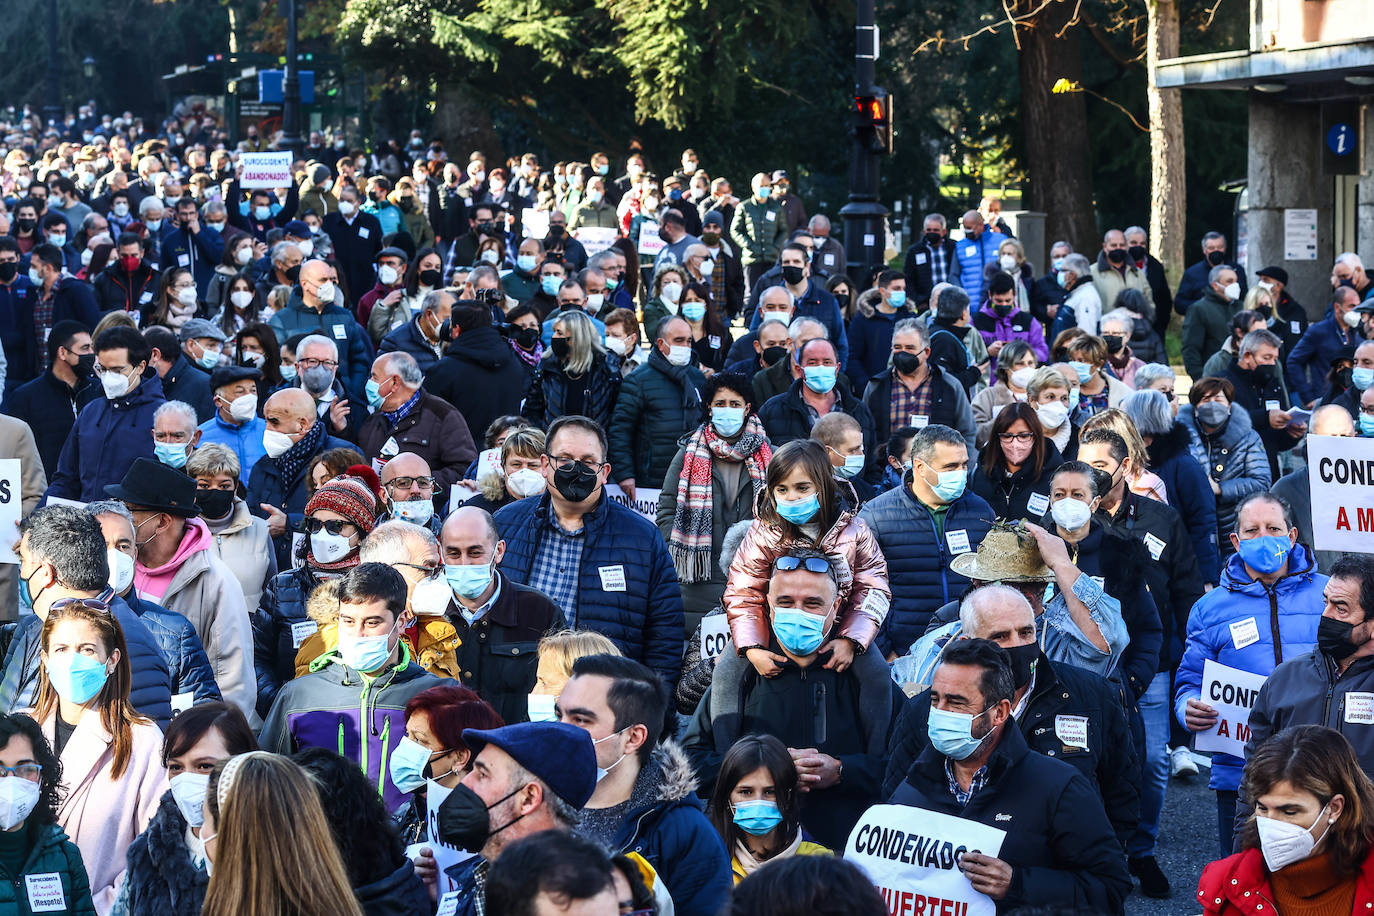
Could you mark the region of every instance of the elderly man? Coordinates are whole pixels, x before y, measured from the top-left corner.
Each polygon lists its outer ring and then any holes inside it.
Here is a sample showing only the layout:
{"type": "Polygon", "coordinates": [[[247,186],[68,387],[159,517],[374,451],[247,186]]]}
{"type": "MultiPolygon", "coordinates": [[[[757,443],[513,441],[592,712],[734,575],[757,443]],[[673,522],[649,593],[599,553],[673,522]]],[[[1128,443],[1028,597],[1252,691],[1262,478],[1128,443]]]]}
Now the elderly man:
{"type": "MultiPolygon", "coordinates": [[[[436,537],[429,529],[395,519],[379,522],[359,547],[359,562],[386,564],[400,573],[407,586],[406,612],[402,615],[401,626],[414,649],[415,662],[435,676],[458,679],[461,673],[456,653],[459,642],[457,631],[443,614],[451,596],[445,577],[436,537]]],[[[329,647],[318,630],[299,650],[300,655],[316,657],[329,647]]]]}
{"type": "Polygon", "coordinates": [[[184,467],[191,453],[199,443],[201,435],[196,425],[197,419],[192,406],[180,401],[166,401],[154,413],[152,434],[156,460],[168,466],[179,470],[184,467]]]}
{"type": "MultiPolygon", "coordinates": [[[[1374,339],[1363,341],[1354,348],[1350,387],[1330,403],[1344,408],[1357,424],[1360,411],[1360,401],[1363,393],[1374,386],[1374,339]]],[[[1361,305],[1361,312],[1374,311],[1374,302],[1361,305]]]]}
{"type": "Polygon", "coordinates": [[[788,233],[787,215],[781,202],[771,196],[771,178],[766,172],[755,173],[751,181],[752,196],[736,206],[729,228],[730,239],[740,251],[742,263],[746,271],[748,288],[752,290],[760,277],[772,266],[788,233]]]}
{"type": "Polygon", "coordinates": [[[439,807],[436,830],[439,841],[480,855],[449,868],[445,874],[457,884],[455,916],[478,916],[486,911],[486,878],[490,867],[508,846],[528,836],[549,831],[571,831],[597,784],[595,746],[585,730],[560,722],[517,723],[492,730],[465,729],[462,738],[474,755],[472,769],[439,807]]]}
{"type": "Polygon", "coordinates": [[[1109,312],[1114,308],[1119,294],[1126,289],[1136,289],[1149,299],[1151,292],[1150,286],[1145,274],[1131,259],[1125,235],[1120,229],[1109,229],[1104,235],[1100,252],[1091,268],[1091,274],[1095,288],[1101,299],[1102,312],[1109,312]]]}
{"type": "MultiPolygon", "coordinates": [[[[797,360],[797,354],[812,340],[828,340],[828,332],[823,324],[815,319],[800,317],[790,320],[786,340],[781,344],[786,353],[777,355],[768,367],[760,370],[753,375],[751,382],[755,397],[753,403],[760,406],[777,395],[787,393],[795,381],[803,378],[802,368],[797,360]]],[[[851,390],[847,374],[837,373],[836,387],[847,392],[851,390]]],[[[765,297],[772,293],[773,288],[764,292],[765,297]]]]}
{"type": "Polygon", "coordinates": [[[445,613],[461,642],[456,652],[462,683],[482,696],[509,723],[527,719],[528,697],[535,685],[538,641],[545,635],[568,627],[562,611],[540,591],[512,581],[497,568],[505,555],[506,543],[499,536],[490,514],[478,507],[460,507],[445,520],[440,536],[444,573],[452,597],[445,613]]]}
{"type": "Polygon", "coordinates": [[[1252,427],[1263,441],[1269,458],[1270,480],[1278,479],[1278,455],[1293,448],[1306,432],[1306,422],[1295,422],[1279,363],[1281,339],[1271,331],[1260,327],[1247,333],[1239,344],[1237,357],[1227,366],[1222,378],[1230,381],[1234,389],[1233,403],[1247,411],[1252,427]]]}
{"type": "Polygon", "coordinates": [[[451,485],[462,479],[477,453],[467,422],[455,407],[420,387],[425,378],[412,356],[396,352],[381,355],[374,361],[366,388],[369,408],[374,411],[361,426],[358,439],[363,455],[378,467],[401,452],[411,452],[425,459],[441,492],[446,492],[451,485]]]}
{"type": "Polygon", "coordinates": [[[423,298],[420,310],[412,319],[393,329],[382,339],[378,347],[378,353],[404,352],[413,357],[424,373],[428,374],[436,365],[444,354],[445,344],[449,343],[440,336],[450,319],[452,307],[457,300],[454,294],[446,290],[438,289],[430,292],[423,298]]]}
{"type": "Polygon", "coordinates": [[[386,508],[378,518],[378,523],[395,519],[426,529],[437,539],[444,518],[436,512],[436,496],[441,507],[447,503],[447,491],[439,491],[429,465],[421,456],[410,452],[403,452],[388,461],[381,469],[379,477],[386,499],[386,508]]]}
{"type": "Polygon", "coordinates": [[[299,531],[304,518],[304,509],[309,497],[307,473],[311,460],[321,452],[334,448],[351,448],[351,444],[328,435],[316,412],[314,403],[309,394],[300,389],[289,388],[276,391],[264,405],[264,457],[255,464],[247,485],[247,502],[251,512],[266,519],[276,547],[279,569],[290,569],[290,532],[299,531]]]}
{"type": "Polygon", "coordinates": [[[1225,343],[1229,336],[1229,320],[1238,307],[1242,293],[1236,269],[1223,264],[1212,268],[1208,275],[1208,286],[1200,298],[1189,306],[1182,332],[1182,354],[1187,372],[1195,379],[1201,378],[1205,361],[1225,343]]]}
{"type": "MultiPolygon", "coordinates": [[[[906,317],[893,327],[888,370],[875,376],[866,385],[863,402],[872,418],[874,440],[886,443],[893,430],[908,426],[922,428],[933,423],[958,429],[963,435],[969,455],[974,455],[977,429],[968,397],[958,376],[933,361],[931,333],[920,319],[906,317]]],[[[951,295],[963,300],[962,289],[940,295],[940,301],[951,295]]],[[[948,341],[951,335],[944,332],[943,337],[948,341]]]]}
{"type": "Polygon", "coordinates": [[[1360,339],[1359,325],[1361,317],[1357,309],[1362,299],[1355,289],[1343,285],[1336,288],[1330,300],[1330,315],[1313,322],[1288,355],[1286,366],[1297,400],[1310,409],[1323,394],[1326,387],[1326,375],[1336,355],[1344,349],[1358,343],[1360,339]]]}
{"type": "Polygon", "coordinates": [[[123,501],[133,515],[136,549],[134,583],[140,595],[190,619],[203,644],[221,694],[248,715],[252,715],[256,699],[256,678],[253,667],[251,626],[241,587],[231,570],[218,558],[209,529],[198,517],[200,511],[195,502],[196,484],[190,477],[158,463],[139,458],[120,484],[104,487],[109,496],[123,501]]]}
{"type": "MultiPolygon", "coordinates": [[[[1271,487],[1269,492],[1285,501],[1292,511],[1299,542],[1309,548],[1314,544],[1311,500],[1310,467],[1305,464],[1278,479],[1271,487]]],[[[1353,437],[1357,435],[1355,421],[1344,408],[1336,404],[1328,404],[1317,408],[1311,416],[1307,432],[1308,436],[1326,436],[1353,437]]],[[[1329,575],[1335,563],[1343,556],[1342,552],[1327,550],[1311,550],[1319,571],[1329,575]]],[[[1374,351],[1374,342],[1368,347],[1374,351]]]]}
{"type": "Polygon", "coordinates": [[[1374,291],[1374,282],[1368,275],[1358,254],[1351,252],[1343,252],[1336,257],[1330,277],[1331,288],[1347,287],[1353,289],[1361,300],[1369,297],[1374,291]]]}
{"type": "Polygon", "coordinates": [[[274,287],[280,285],[295,286],[298,280],[302,263],[304,259],[302,251],[294,242],[281,241],[273,245],[265,257],[255,262],[251,268],[257,277],[256,290],[264,300],[274,287]]]}
{"type": "Polygon", "coordinates": [[[918,310],[925,308],[929,301],[933,290],[937,285],[952,280],[957,281],[961,273],[957,252],[957,244],[948,237],[946,219],[941,213],[931,213],[924,217],[922,238],[907,250],[902,271],[905,276],[914,307],[918,310]]]}
{"type": "Polygon", "coordinates": [[[727,354],[727,361],[733,362],[746,358],[753,347],[757,338],[758,329],[764,322],[772,320],[781,321],[786,327],[795,319],[796,313],[792,297],[783,286],[768,286],[761,290],[755,302],[755,309],[758,314],[758,321],[753,323],[753,329],[734,340],[727,354]]]}
{"type": "MultiPolygon", "coordinates": [[[[163,394],[170,400],[178,400],[189,404],[196,410],[197,423],[204,422],[214,414],[208,371],[200,368],[187,354],[188,347],[179,342],[177,336],[169,329],[160,325],[155,325],[144,330],[143,335],[151,349],[150,364],[161,379],[163,394]]],[[[199,323],[213,327],[208,321],[197,319],[186,324],[199,323]]],[[[215,332],[223,336],[216,327],[215,332]]],[[[219,342],[212,341],[217,347],[219,342]]]]}
{"type": "Polygon", "coordinates": [[[495,525],[506,546],[501,570],[512,581],[538,589],[554,600],[572,627],[602,631],[626,655],[654,669],[668,683],[676,683],[682,656],[683,611],[680,588],[671,556],[656,526],[631,509],[607,498],[604,487],[608,473],[605,434],[597,424],[583,417],[567,416],[550,424],[540,468],[549,489],[542,497],[516,501],[496,512],[495,525]]]}
{"type": "MultiPolygon", "coordinates": [[[[315,333],[328,337],[338,348],[338,374],[349,397],[360,399],[372,356],[372,347],[366,333],[349,311],[337,303],[341,298],[333,280],[334,268],[323,261],[315,259],[304,262],[301,268],[298,285],[293,289],[287,306],[273,315],[269,322],[280,343],[300,333],[315,333]]],[[[340,251],[340,262],[346,264],[340,251]]]]}
{"type": "MultiPolygon", "coordinates": [[[[959,857],[958,865],[975,890],[994,900],[999,914],[1027,905],[1088,908],[1099,913],[1119,913],[1132,884],[1101,799],[1088,778],[1068,763],[1033,751],[1012,718],[1017,689],[1008,652],[988,639],[959,640],[947,650],[928,693],[929,715],[941,724],[893,794],[890,802],[982,823],[1008,831],[996,857],[969,851],[959,857]]],[[[1067,723],[1064,746],[1082,746],[1090,728],[1067,723]]]]}
{"type": "Polygon", "coordinates": [[[835,411],[847,414],[855,419],[863,429],[866,454],[872,456],[876,449],[874,419],[868,407],[844,386],[837,384],[841,363],[829,339],[817,338],[802,344],[795,356],[797,377],[788,389],[765,402],[757,412],[775,448],[795,439],[808,438],[816,420],[835,411]]]}
{"type": "Polygon", "coordinates": [[[295,386],[307,392],[314,401],[316,412],[331,434],[352,440],[356,438],[358,429],[365,418],[362,410],[354,410],[352,396],[346,391],[344,381],[339,375],[339,349],[331,338],[318,334],[310,334],[299,341],[296,347],[296,376],[295,386]]]}
{"type": "Polygon", "coordinates": [[[878,799],[889,733],[897,714],[900,693],[883,671],[855,665],[838,672],[828,666],[831,654],[826,641],[839,610],[838,570],[823,553],[798,547],[776,560],[768,588],[769,650],[782,660],[776,675],[762,679],[729,647],[718,661],[710,687],[703,696],[682,740],[697,772],[708,788],[716,779],[723,756],[742,735],[770,733],[784,742],[796,764],[806,801],[802,811],[802,825],[825,846],[841,849],[858,817],[878,799]],[[805,624],[778,630],[779,611],[805,624]]]}
{"type": "Polygon", "coordinates": [[[1211,282],[1210,271],[1219,266],[1229,266],[1237,275],[1237,281],[1240,286],[1240,295],[1236,297],[1237,301],[1243,298],[1246,291],[1245,273],[1227,256],[1227,238],[1219,232],[1209,231],[1202,236],[1201,245],[1202,259],[1192,264],[1185,270],[1174,297],[1174,309],[1181,315],[1186,315],[1193,305],[1203,297],[1211,282]]]}
{"type": "Polygon", "coordinates": [[[222,443],[234,452],[239,462],[241,479],[250,477],[253,466],[264,456],[263,435],[266,429],[265,421],[257,415],[257,400],[258,383],[263,380],[260,370],[247,366],[230,365],[216,368],[211,372],[210,381],[216,415],[199,426],[201,443],[222,443]]]}
{"type": "Polygon", "coordinates": [[[818,275],[831,276],[844,272],[847,266],[847,259],[842,245],[830,235],[832,227],[829,218],[822,214],[814,214],[808,222],[807,227],[815,242],[813,257],[813,267],[818,275]]]}

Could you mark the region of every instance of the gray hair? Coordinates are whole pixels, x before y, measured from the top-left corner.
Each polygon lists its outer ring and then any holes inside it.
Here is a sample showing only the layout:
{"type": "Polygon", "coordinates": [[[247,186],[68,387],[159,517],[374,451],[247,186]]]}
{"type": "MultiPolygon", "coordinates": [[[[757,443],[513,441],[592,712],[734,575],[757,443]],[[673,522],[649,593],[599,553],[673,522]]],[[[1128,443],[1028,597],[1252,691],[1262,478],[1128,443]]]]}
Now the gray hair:
{"type": "Polygon", "coordinates": [[[484,278],[494,280],[497,284],[499,289],[500,281],[500,275],[496,268],[485,264],[473,268],[468,275],[468,284],[475,289],[477,281],[484,278]]]}
{"type": "Polygon", "coordinates": [[[270,249],[270,263],[275,264],[280,263],[284,257],[288,248],[295,250],[299,253],[299,248],[294,242],[280,241],[270,249]]]}
{"type": "Polygon", "coordinates": [[[1137,389],[1151,388],[1154,382],[1164,379],[1170,380],[1171,385],[1176,381],[1176,375],[1170,366],[1158,363],[1149,363],[1137,369],[1134,379],[1137,389]]]}
{"type": "Polygon", "coordinates": [[[1133,225],[1126,228],[1123,234],[1128,237],[1133,234],[1140,234],[1148,239],[1148,233],[1146,229],[1138,225],[1133,225]]]}
{"type": "Polygon", "coordinates": [[[812,216],[808,223],[808,227],[813,227],[819,229],[823,229],[827,231],[831,229],[831,223],[827,216],[818,213],[812,216]]]}
{"type": "Polygon", "coordinates": [[[1054,242],[1050,247],[1050,252],[1052,252],[1058,248],[1067,248],[1071,254],[1073,251],[1073,246],[1066,240],[1061,239],[1054,242]]]}
{"type": "Polygon", "coordinates": [[[88,503],[84,509],[95,517],[106,515],[115,515],[125,519],[131,526],[135,523],[132,514],[125,503],[119,500],[107,499],[88,503]]]}
{"type": "Polygon", "coordinates": [[[1099,332],[1105,333],[1104,327],[1109,323],[1121,325],[1127,333],[1126,336],[1130,336],[1134,329],[1134,318],[1127,309],[1117,308],[1101,316],[1099,323],[1099,332]]]}
{"type": "Polygon", "coordinates": [[[331,338],[318,334],[311,334],[301,339],[297,345],[296,350],[297,357],[304,351],[307,346],[316,345],[327,345],[334,354],[334,359],[338,359],[338,348],[336,343],[331,338]]]}
{"type": "Polygon", "coordinates": [[[1337,256],[1334,263],[1339,264],[1344,264],[1355,269],[1363,269],[1362,259],[1356,253],[1347,251],[1342,253],[1337,256]]]}
{"type": "Polygon", "coordinates": [[[1089,275],[1090,271],[1090,266],[1089,262],[1085,256],[1074,251],[1065,257],[1062,269],[1073,272],[1080,278],[1089,275]]]}
{"type": "Polygon", "coordinates": [[[422,314],[437,311],[443,304],[445,297],[451,297],[452,294],[443,289],[435,289],[426,294],[422,301],[420,310],[422,314]]]}
{"type": "MultiPolygon", "coordinates": [[[[1154,389],[1140,389],[1125,397],[1120,406],[1134,424],[1142,436],[1159,436],[1168,433],[1173,426],[1174,420],[1168,401],[1162,393],[1154,389]]],[[[1139,384],[1139,370],[1136,380],[1139,384]]]]}
{"type": "Polygon", "coordinates": [[[799,346],[805,332],[808,327],[819,329],[821,338],[829,340],[828,330],[824,324],[815,318],[805,317],[798,317],[793,319],[788,329],[789,338],[795,346],[799,346]]]}
{"type": "Polygon", "coordinates": [[[109,571],[104,535],[96,519],[86,509],[67,506],[48,506],[37,510],[22,520],[19,525],[20,537],[26,541],[26,553],[32,559],[52,564],[59,582],[76,591],[98,593],[108,587],[109,571]]]}
{"type": "Polygon", "coordinates": [[[930,213],[924,216],[922,222],[922,227],[932,221],[936,222],[943,230],[947,225],[946,217],[942,214],[938,213],[930,213]]]}
{"type": "Polygon", "coordinates": [[[763,330],[768,327],[775,326],[782,328],[785,334],[788,329],[785,323],[777,319],[768,319],[760,323],[758,331],[758,335],[761,336],[763,330]]]}
{"type": "Polygon", "coordinates": [[[218,200],[209,200],[203,206],[201,212],[203,218],[209,219],[215,214],[223,214],[227,215],[227,209],[222,201],[218,200]]]}
{"type": "Polygon", "coordinates": [[[1209,285],[1217,282],[1222,273],[1228,271],[1235,272],[1234,268],[1227,264],[1223,263],[1210,268],[1208,275],[1208,281],[1209,285]]]}
{"type": "Polygon", "coordinates": [[[892,335],[893,339],[900,334],[916,334],[923,345],[929,345],[930,339],[929,329],[920,319],[913,317],[900,320],[893,327],[892,335]]]}
{"type": "Polygon", "coordinates": [[[611,249],[606,249],[589,258],[588,265],[604,272],[607,266],[617,266],[617,253],[611,249]]]}
{"type": "Polygon", "coordinates": [[[510,776],[510,783],[519,783],[521,787],[536,782],[541,788],[544,801],[548,808],[550,816],[561,825],[568,828],[576,827],[581,821],[581,810],[556,794],[543,780],[531,773],[512,758],[510,776]]]}
{"type": "Polygon", "coordinates": [[[1281,349],[1282,341],[1276,334],[1264,328],[1258,328],[1247,333],[1242,339],[1237,354],[1237,358],[1246,354],[1257,353],[1262,346],[1271,346],[1281,349]]]}
{"type": "Polygon", "coordinates": [[[397,564],[411,562],[418,552],[411,546],[428,545],[437,546],[437,541],[428,529],[405,521],[391,520],[376,526],[366,537],[359,548],[359,562],[375,562],[393,566],[397,564]]]}
{"type": "Polygon", "coordinates": [[[966,291],[959,287],[951,286],[951,288],[940,293],[935,310],[936,317],[941,320],[948,321],[958,321],[970,304],[970,299],[966,291]]]}
{"type": "Polygon", "coordinates": [[[403,351],[393,351],[385,355],[389,371],[396,374],[404,384],[410,387],[417,387],[424,381],[424,374],[413,356],[403,351]]]}
{"type": "Polygon", "coordinates": [[[140,217],[155,209],[159,209],[166,210],[166,206],[162,200],[153,195],[149,195],[141,200],[138,209],[140,217]]]}
{"type": "Polygon", "coordinates": [[[911,458],[926,461],[932,456],[936,445],[942,443],[956,446],[967,449],[967,444],[962,434],[950,427],[944,425],[932,423],[920,429],[911,442],[910,451],[911,458]]]}
{"type": "Polygon", "coordinates": [[[1242,515],[1245,509],[1252,503],[1261,502],[1276,505],[1281,509],[1286,527],[1290,530],[1297,527],[1293,509],[1287,501],[1278,495],[1265,490],[1261,490],[1246,495],[1240,499],[1235,508],[1235,519],[1232,530],[1239,535],[1242,515]]]}
{"type": "Polygon", "coordinates": [[[154,424],[165,417],[174,415],[182,419],[193,433],[198,426],[198,417],[193,407],[185,402],[176,400],[166,401],[157,408],[152,416],[154,424]]]}
{"type": "Polygon", "coordinates": [[[980,606],[985,605],[994,600],[1000,603],[1010,603],[1024,609],[1028,620],[1034,622],[1034,609],[1020,591],[1007,585],[998,583],[986,585],[975,589],[966,595],[959,607],[959,618],[962,635],[974,639],[978,628],[980,606]]]}

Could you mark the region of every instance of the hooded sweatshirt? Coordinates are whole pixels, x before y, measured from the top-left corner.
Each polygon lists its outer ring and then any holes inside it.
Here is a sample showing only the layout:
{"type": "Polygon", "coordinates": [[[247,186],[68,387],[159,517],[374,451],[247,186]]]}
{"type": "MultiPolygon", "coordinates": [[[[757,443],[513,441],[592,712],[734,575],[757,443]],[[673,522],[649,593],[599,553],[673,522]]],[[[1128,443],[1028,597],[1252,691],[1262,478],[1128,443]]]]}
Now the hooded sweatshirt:
{"type": "Polygon", "coordinates": [[[169,588],[176,573],[189,557],[196,552],[209,549],[213,539],[208,527],[199,518],[187,519],[181,542],[173,556],[166,564],[152,568],[136,562],[135,587],[140,596],[159,603],[169,588]]]}

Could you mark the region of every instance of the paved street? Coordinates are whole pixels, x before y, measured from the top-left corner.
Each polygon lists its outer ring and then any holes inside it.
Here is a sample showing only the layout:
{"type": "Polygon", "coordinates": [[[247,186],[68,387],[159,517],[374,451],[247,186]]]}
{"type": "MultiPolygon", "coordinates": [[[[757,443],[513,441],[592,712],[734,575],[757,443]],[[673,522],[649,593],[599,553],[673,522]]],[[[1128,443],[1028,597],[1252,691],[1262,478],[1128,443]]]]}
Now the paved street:
{"type": "Polygon", "coordinates": [[[1215,814],[1215,794],[1207,788],[1208,769],[1201,766],[1199,774],[1190,784],[1171,779],[1167,790],[1157,854],[1160,865],[1172,883],[1173,893],[1169,899],[1155,900],[1144,897],[1137,892],[1128,897],[1126,909],[1127,916],[1195,916],[1201,911],[1195,899],[1197,884],[1202,868],[1217,857],[1215,814]]]}

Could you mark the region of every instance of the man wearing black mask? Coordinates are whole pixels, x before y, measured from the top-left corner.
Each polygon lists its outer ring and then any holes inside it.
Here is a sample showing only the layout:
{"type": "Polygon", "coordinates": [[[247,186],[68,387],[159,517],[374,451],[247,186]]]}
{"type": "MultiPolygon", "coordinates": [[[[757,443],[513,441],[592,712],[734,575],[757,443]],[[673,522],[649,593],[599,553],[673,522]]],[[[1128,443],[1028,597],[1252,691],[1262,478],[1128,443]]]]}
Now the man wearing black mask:
{"type": "Polygon", "coordinates": [[[64,321],[54,324],[46,342],[49,364],[46,372],[14,390],[5,401],[5,412],[29,424],[33,432],[45,472],[50,478],[56,471],[60,454],[74,424],[79,392],[91,382],[95,359],[91,335],[84,324],[74,321],[64,321]]]}
{"type": "Polygon", "coordinates": [[[933,288],[940,283],[949,281],[952,275],[957,283],[959,272],[955,242],[947,237],[947,226],[945,217],[937,212],[924,217],[922,238],[907,250],[903,268],[914,309],[917,313],[926,308],[933,288]]]}
{"type": "Polygon", "coordinates": [[[596,630],[611,639],[624,655],[653,669],[668,683],[676,683],[681,666],[684,614],[674,563],[656,526],[626,504],[623,496],[612,500],[604,488],[609,472],[606,434],[597,423],[579,415],[560,417],[549,426],[541,469],[548,487],[544,495],[516,501],[497,512],[493,520],[507,547],[500,569],[514,582],[539,589],[557,603],[571,627],[596,630]]]}
{"type": "Polygon", "coordinates": [[[1280,358],[1282,362],[1292,350],[1305,332],[1309,324],[1305,307],[1292,298],[1288,291],[1289,276],[1284,268],[1277,266],[1263,268],[1256,272],[1259,287],[1268,291],[1276,302],[1272,310],[1259,309],[1269,326],[1283,341],[1280,358]]]}
{"type": "Polygon", "coordinates": [[[1110,229],[1104,234],[1101,251],[1091,269],[1094,286],[1101,299],[1103,313],[1109,312],[1115,307],[1119,294],[1126,289],[1135,289],[1148,297],[1151,291],[1146,276],[1131,260],[1124,233],[1118,229],[1110,229]]]}
{"type": "Polygon", "coordinates": [[[1293,448],[1306,432],[1306,423],[1291,425],[1291,403],[1284,387],[1278,359],[1281,341],[1272,331],[1260,328],[1248,332],[1241,340],[1236,357],[1227,368],[1222,377],[1230,381],[1235,389],[1234,403],[1247,411],[1253,428],[1259,433],[1269,457],[1271,480],[1278,480],[1278,454],[1293,448]]]}
{"type": "Polygon", "coordinates": [[[1144,228],[1138,225],[1129,227],[1124,232],[1129,260],[1145,276],[1150,288],[1150,296],[1155,308],[1154,326],[1161,339],[1164,338],[1173,310],[1173,299],[1162,263],[1147,251],[1148,235],[1144,228]]]}
{"type": "Polygon", "coordinates": [[[1188,267],[1184,273],[1174,297],[1174,309],[1181,315],[1186,315],[1190,307],[1204,296],[1210,285],[1209,274],[1214,267],[1222,265],[1231,266],[1235,271],[1240,287],[1240,294],[1235,301],[1243,301],[1247,288],[1246,274],[1228,258],[1226,237],[1219,232],[1209,231],[1203,237],[1201,245],[1203,258],[1188,267]]]}

